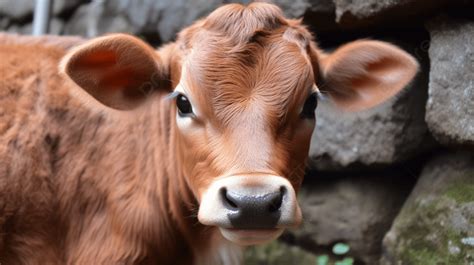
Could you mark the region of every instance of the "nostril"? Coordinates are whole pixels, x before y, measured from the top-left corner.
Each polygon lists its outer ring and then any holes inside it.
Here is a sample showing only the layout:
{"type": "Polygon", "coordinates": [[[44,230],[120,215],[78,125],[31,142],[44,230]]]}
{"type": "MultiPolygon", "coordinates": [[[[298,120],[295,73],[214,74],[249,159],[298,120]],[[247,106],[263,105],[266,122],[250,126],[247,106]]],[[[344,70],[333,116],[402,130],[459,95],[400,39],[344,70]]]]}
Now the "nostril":
{"type": "Polygon", "coordinates": [[[282,203],[282,195],[280,194],[276,196],[275,196],[272,200],[269,205],[269,210],[270,212],[274,212],[278,211],[281,207],[282,203]]]}
{"type": "Polygon", "coordinates": [[[280,186],[280,191],[275,194],[272,197],[270,201],[268,210],[271,212],[275,212],[279,210],[281,208],[283,200],[283,198],[286,193],[286,187],[282,186],[281,188],[280,186]]]}
{"type": "Polygon", "coordinates": [[[237,210],[238,208],[238,206],[235,199],[228,193],[226,188],[222,188],[220,192],[221,196],[221,198],[225,206],[229,209],[233,210],[237,210]]]}

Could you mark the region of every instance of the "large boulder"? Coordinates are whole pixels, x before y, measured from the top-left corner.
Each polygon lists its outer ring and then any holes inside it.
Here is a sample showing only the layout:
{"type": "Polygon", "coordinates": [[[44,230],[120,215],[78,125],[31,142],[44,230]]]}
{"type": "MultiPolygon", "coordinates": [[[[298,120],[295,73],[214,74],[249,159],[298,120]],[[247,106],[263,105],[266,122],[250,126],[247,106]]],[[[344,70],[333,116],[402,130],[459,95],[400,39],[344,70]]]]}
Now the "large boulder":
{"type": "Polygon", "coordinates": [[[431,44],[429,50],[429,54],[431,61],[429,88],[429,98],[426,107],[426,122],[437,140],[445,144],[463,144],[474,145],[474,32],[474,21],[454,20],[445,17],[434,20],[427,24],[431,37],[431,44]]]}
{"type": "Polygon", "coordinates": [[[305,183],[299,195],[299,200],[303,214],[303,223],[300,228],[289,231],[283,237],[289,243],[299,245],[306,249],[318,253],[331,249],[334,243],[343,242],[349,245],[351,250],[348,255],[365,264],[375,264],[380,258],[382,238],[390,228],[391,224],[409,193],[414,183],[414,177],[407,174],[401,175],[388,172],[375,172],[377,173],[352,174],[348,177],[322,176],[306,176],[305,183]]]}
{"type": "Polygon", "coordinates": [[[336,109],[328,102],[322,101],[316,112],[316,125],[312,138],[309,155],[309,163],[311,167],[322,170],[332,170],[350,167],[367,166],[384,166],[410,159],[430,149],[434,145],[424,120],[427,95],[427,67],[426,51],[420,48],[427,45],[421,40],[415,43],[405,43],[399,42],[404,48],[413,54],[420,63],[422,68],[415,80],[397,96],[382,105],[370,110],[354,113],[344,113],[336,109]]]}
{"type": "Polygon", "coordinates": [[[162,1],[146,0],[142,1],[122,0],[104,0],[83,5],[76,11],[72,18],[67,24],[65,30],[67,34],[74,34],[92,37],[109,32],[126,32],[138,35],[146,35],[151,38],[157,43],[166,42],[173,40],[177,32],[189,25],[198,19],[205,16],[223,3],[223,0],[214,0],[210,1],[204,0],[189,1],[183,0],[166,0],[162,1]]]}
{"type": "Polygon", "coordinates": [[[324,31],[333,30],[337,29],[335,18],[335,6],[332,0],[274,0],[272,2],[278,5],[283,11],[287,17],[292,18],[303,18],[306,25],[307,24],[313,26],[312,29],[318,32],[324,31]]]}
{"type": "Polygon", "coordinates": [[[63,15],[64,13],[76,8],[82,3],[86,3],[89,1],[85,0],[66,0],[68,1],[62,0],[63,1],[57,0],[53,0],[52,3],[53,4],[52,9],[52,15],[63,15]]]}
{"type": "Polygon", "coordinates": [[[124,1],[100,1],[98,2],[93,2],[82,5],[77,9],[75,11],[71,18],[67,21],[64,27],[64,31],[66,35],[77,35],[89,37],[93,37],[105,34],[106,33],[114,32],[137,33],[134,31],[139,29],[134,29],[128,20],[125,14],[121,13],[115,5],[119,6],[124,1]]]}
{"type": "Polygon", "coordinates": [[[435,1],[427,0],[333,0],[336,8],[336,20],[341,27],[346,28],[379,27],[398,27],[402,25],[407,26],[411,26],[415,23],[420,22],[436,13],[450,9],[457,10],[472,6],[473,2],[469,0],[439,0],[435,1]]]}
{"type": "Polygon", "coordinates": [[[470,153],[449,153],[436,158],[426,165],[414,189],[396,219],[390,231],[384,238],[382,264],[387,265],[409,264],[414,265],[437,264],[474,264],[474,155],[470,153]]]}
{"type": "MultiPolygon", "coordinates": [[[[32,16],[35,5],[35,0],[0,0],[0,15],[10,18],[14,20],[23,20],[32,16]]],[[[52,15],[59,15],[64,14],[64,12],[68,11],[78,6],[82,2],[87,2],[87,0],[56,0],[52,2],[52,15]]]]}
{"type": "Polygon", "coordinates": [[[8,17],[14,20],[22,20],[26,18],[27,17],[32,15],[35,3],[35,1],[29,0],[1,0],[0,3],[0,17],[4,17],[2,16],[8,17]]]}
{"type": "Polygon", "coordinates": [[[32,34],[32,23],[27,23],[22,25],[12,24],[7,30],[7,32],[12,33],[16,33],[26,35],[32,34]]]}
{"type": "Polygon", "coordinates": [[[0,31],[4,30],[8,28],[10,24],[10,22],[9,18],[5,17],[1,17],[0,20],[0,31]]]}

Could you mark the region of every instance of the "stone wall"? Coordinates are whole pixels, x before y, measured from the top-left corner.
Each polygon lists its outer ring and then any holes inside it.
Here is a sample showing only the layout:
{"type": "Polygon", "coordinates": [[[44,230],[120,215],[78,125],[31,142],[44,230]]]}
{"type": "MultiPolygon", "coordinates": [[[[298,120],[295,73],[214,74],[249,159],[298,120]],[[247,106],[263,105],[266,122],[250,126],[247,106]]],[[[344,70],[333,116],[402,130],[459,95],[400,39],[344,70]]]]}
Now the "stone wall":
{"type": "MultiPolygon", "coordinates": [[[[248,264],[316,264],[317,255],[329,254],[334,261],[339,258],[331,254],[331,247],[340,241],[351,246],[346,255],[355,259],[355,264],[474,264],[474,20],[474,0],[275,0],[289,17],[301,17],[314,33],[322,48],[331,49],[342,43],[359,38],[369,38],[385,40],[399,45],[415,56],[422,66],[415,81],[394,99],[374,109],[358,113],[337,113],[322,101],[317,111],[317,124],[310,150],[310,165],[300,197],[305,219],[301,228],[286,232],[279,242],[253,249],[246,254],[248,264]]],[[[221,4],[234,1],[218,0],[140,0],[101,0],[97,1],[77,0],[54,0],[50,30],[52,34],[80,35],[90,37],[110,32],[128,32],[142,37],[155,45],[173,40],[177,31],[210,12],[221,4]]],[[[29,34],[31,30],[33,0],[0,0],[0,30],[29,34]]]]}

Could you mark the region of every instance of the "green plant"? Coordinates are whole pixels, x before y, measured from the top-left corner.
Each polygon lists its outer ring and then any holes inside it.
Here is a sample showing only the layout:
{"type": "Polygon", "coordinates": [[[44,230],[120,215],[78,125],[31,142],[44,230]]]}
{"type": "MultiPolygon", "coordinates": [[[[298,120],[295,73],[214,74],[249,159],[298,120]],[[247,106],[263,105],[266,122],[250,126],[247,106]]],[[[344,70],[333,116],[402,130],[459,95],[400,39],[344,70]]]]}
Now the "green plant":
{"type": "Polygon", "coordinates": [[[317,263],[315,264],[320,265],[328,265],[329,263],[329,259],[328,255],[322,255],[317,257],[317,263]]]}
{"type": "Polygon", "coordinates": [[[344,255],[348,253],[350,249],[350,246],[346,244],[342,243],[338,243],[333,246],[332,251],[335,255],[344,255]]]}
{"type": "MultiPolygon", "coordinates": [[[[337,256],[342,256],[347,254],[350,250],[350,246],[344,243],[337,243],[333,246],[332,251],[332,253],[337,256]]],[[[316,260],[316,265],[330,265],[330,259],[328,255],[319,255],[316,260]]],[[[353,265],[355,260],[351,257],[345,257],[341,260],[338,260],[334,261],[334,265],[353,265]]]]}

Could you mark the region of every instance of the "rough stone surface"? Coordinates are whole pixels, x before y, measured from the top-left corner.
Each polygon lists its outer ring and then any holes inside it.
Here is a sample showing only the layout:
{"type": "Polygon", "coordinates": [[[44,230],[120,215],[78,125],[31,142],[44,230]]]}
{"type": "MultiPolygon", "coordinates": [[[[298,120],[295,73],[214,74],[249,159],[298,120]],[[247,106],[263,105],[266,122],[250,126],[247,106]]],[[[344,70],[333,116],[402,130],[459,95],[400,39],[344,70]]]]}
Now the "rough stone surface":
{"type": "Polygon", "coordinates": [[[275,0],[271,1],[281,7],[287,17],[294,18],[301,18],[309,12],[313,13],[326,14],[332,14],[335,12],[335,8],[334,3],[330,0],[275,0]]]}
{"type": "MultiPolygon", "coordinates": [[[[0,14],[13,19],[19,20],[32,15],[35,5],[35,0],[0,0],[0,14]]],[[[66,11],[77,6],[82,2],[87,2],[87,0],[54,0],[52,8],[52,14],[57,15],[61,14],[66,11]]]]}
{"type": "MultiPolygon", "coordinates": [[[[94,2],[80,6],[75,12],[71,19],[66,23],[64,31],[68,35],[79,35],[89,37],[93,37],[110,32],[116,32],[135,33],[132,27],[125,16],[123,14],[119,13],[113,8],[106,8],[105,3],[97,2],[99,3],[94,2]]],[[[118,5],[122,1],[109,2],[114,3],[118,5]]]]}
{"type": "Polygon", "coordinates": [[[472,7],[472,1],[468,0],[439,0],[435,1],[427,0],[333,0],[336,8],[336,20],[343,28],[359,28],[368,26],[375,27],[379,27],[379,25],[408,25],[414,22],[418,22],[423,19],[427,18],[431,15],[447,9],[462,9],[468,7],[472,7]]]}
{"type": "Polygon", "coordinates": [[[81,6],[75,13],[73,17],[66,25],[66,34],[77,34],[92,37],[103,34],[107,32],[126,32],[139,35],[148,33],[157,34],[160,42],[167,42],[175,38],[176,33],[183,28],[198,19],[208,14],[217,7],[222,4],[222,1],[216,0],[211,1],[201,0],[191,2],[183,0],[171,1],[173,0],[159,1],[147,0],[143,1],[121,0],[106,0],[99,2],[93,2],[89,4],[81,6]]]}
{"type": "Polygon", "coordinates": [[[0,20],[0,30],[8,28],[10,24],[10,21],[8,17],[1,17],[0,20]]]}
{"type": "Polygon", "coordinates": [[[32,15],[35,3],[35,1],[29,0],[1,0],[0,3],[0,15],[2,15],[17,20],[25,18],[27,16],[32,15]]]}
{"type": "Polygon", "coordinates": [[[158,25],[158,31],[162,40],[166,42],[174,39],[177,32],[186,26],[190,25],[196,20],[206,15],[222,4],[222,1],[216,0],[197,0],[193,1],[181,0],[168,0],[159,2],[163,2],[160,7],[162,10],[162,16],[158,25]],[[189,8],[184,9],[181,7],[186,4],[189,8]]]}
{"type": "Polygon", "coordinates": [[[261,246],[249,247],[244,253],[244,263],[242,264],[249,265],[312,265],[316,264],[317,257],[313,254],[295,246],[291,246],[286,244],[279,241],[274,241],[270,243],[261,246]]]}
{"type": "Polygon", "coordinates": [[[317,252],[329,249],[337,242],[346,242],[350,247],[349,256],[353,257],[368,264],[375,264],[380,257],[381,245],[383,237],[388,230],[412,187],[413,181],[408,181],[412,176],[397,176],[391,175],[386,172],[380,172],[369,176],[352,174],[348,177],[339,178],[319,176],[307,176],[306,180],[313,179],[300,190],[299,199],[303,214],[303,225],[298,229],[289,231],[284,238],[293,244],[300,245],[306,249],[317,252]]]}
{"type": "MultiPolygon", "coordinates": [[[[83,2],[87,2],[87,0],[53,0],[52,14],[55,15],[59,15],[66,11],[76,7],[83,2]]],[[[30,1],[33,2],[35,1],[30,1]]]]}
{"type": "Polygon", "coordinates": [[[336,31],[339,27],[336,22],[335,17],[335,6],[332,0],[315,0],[301,1],[305,3],[295,7],[292,0],[279,0],[275,2],[283,9],[285,13],[288,17],[297,18],[303,18],[304,23],[310,26],[311,30],[315,33],[319,33],[332,31],[332,32],[336,31]]]}
{"type": "Polygon", "coordinates": [[[431,35],[431,44],[429,50],[429,54],[431,61],[429,88],[429,99],[426,106],[426,120],[429,128],[437,139],[441,142],[447,144],[465,144],[474,145],[474,21],[470,21],[452,20],[446,17],[436,19],[427,25],[431,35]]]}
{"type": "Polygon", "coordinates": [[[424,107],[427,96],[427,66],[422,52],[414,51],[422,44],[416,43],[409,48],[420,61],[422,68],[416,79],[396,97],[381,105],[370,110],[354,113],[344,113],[336,109],[328,102],[321,102],[316,111],[316,122],[309,153],[309,162],[311,167],[326,170],[340,169],[346,167],[364,165],[386,165],[409,159],[431,148],[429,133],[424,118],[424,107]]]}
{"type": "Polygon", "coordinates": [[[387,265],[409,264],[414,265],[437,264],[474,264],[474,155],[470,153],[449,153],[438,157],[426,165],[413,191],[397,217],[390,231],[385,237],[382,264],[387,265]]]}
{"type": "Polygon", "coordinates": [[[20,25],[12,25],[8,28],[7,32],[13,33],[17,33],[27,35],[32,33],[32,23],[26,23],[28,24],[20,25]]]}
{"type": "Polygon", "coordinates": [[[423,3],[427,4],[431,1],[427,0],[361,0],[333,0],[335,4],[336,8],[336,20],[339,22],[347,22],[344,20],[361,20],[371,18],[375,16],[383,14],[395,8],[402,8],[411,5],[415,3],[423,3]]]}
{"type": "Polygon", "coordinates": [[[53,18],[50,22],[49,29],[49,34],[56,35],[62,35],[63,31],[64,25],[63,21],[57,18],[53,18]]]}

